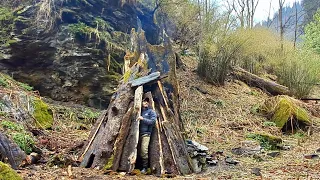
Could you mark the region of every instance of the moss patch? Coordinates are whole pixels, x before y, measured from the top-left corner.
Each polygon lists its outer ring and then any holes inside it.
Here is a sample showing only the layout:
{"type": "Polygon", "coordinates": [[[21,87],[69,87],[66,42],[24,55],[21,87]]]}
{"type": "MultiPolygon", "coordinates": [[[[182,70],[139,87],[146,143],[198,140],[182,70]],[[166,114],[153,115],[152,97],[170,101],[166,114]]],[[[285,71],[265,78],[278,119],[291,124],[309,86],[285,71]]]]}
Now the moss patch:
{"type": "Polygon", "coordinates": [[[112,168],[114,159],[114,155],[112,153],[112,155],[108,160],[106,164],[103,169],[106,170],[108,170],[112,168]]]}
{"type": "Polygon", "coordinates": [[[35,143],[33,138],[31,134],[26,131],[22,125],[12,121],[3,120],[2,122],[1,120],[0,126],[4,131],[5,129],[5,134],[7,134],[23,151],[28,154],[31,153],[34,147],[35,143]]]}
{"type": "Polygon", "coordinates": [[[22,179],[13,169],[9,167],[10,166],[0,161],[0,180],[22,180],[22,179]]]}
{"type": "Polygon", "coordinates": [[[311,121],[309,116],[307,112],[304,108],[298,106],[290,97],[284,96],[276,96],[278,97],[271,98],[265,101],[265,102],[260,108],[260,112],[265,115],[273,122],[277,125],[276,126],[282,129],[287,123],[289,121],[294,120],[298,122],[299,124],[304,126],[306,125],[310,125],[311,121]]]}
{"type": "Polygon", "coordinates": [[[0,44],[6,44],[10,39],[10,33],[13,29],[14,25],[13,24],[14,17],[11,9],[4,7],[0,7],[0,44]]]}
{"type": "Polygon", "coordinates": [[[274,150],[278,149],[279,145],[282,143],[282,139],[278,137],[269,134],[263,133],[252,133],[245,136],[249,139],[252,139],[258,141],[263,148],[267,150],[274,150]]]}
{"type": "Polygon", "coordinates": [[[36,126],[40,128],[47,129],[52,127],[53,121],[53,117],[49,108],[48,105],[41,100],[37,98],[33,101],[34,110],[33,114],[35,119],[36,119],[36,126]]]}

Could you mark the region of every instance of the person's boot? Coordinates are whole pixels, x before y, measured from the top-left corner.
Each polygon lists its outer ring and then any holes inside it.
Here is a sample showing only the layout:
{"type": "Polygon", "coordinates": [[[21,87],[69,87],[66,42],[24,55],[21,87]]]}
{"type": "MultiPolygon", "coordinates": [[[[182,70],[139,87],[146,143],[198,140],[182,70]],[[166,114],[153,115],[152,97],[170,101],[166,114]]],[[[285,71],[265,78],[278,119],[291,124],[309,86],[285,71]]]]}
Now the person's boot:
{"type": "Polygon", "coordinates": [[[146,174],[147,172],[147,168],[143,168],[141,171],[142,174],[146,174]]]}

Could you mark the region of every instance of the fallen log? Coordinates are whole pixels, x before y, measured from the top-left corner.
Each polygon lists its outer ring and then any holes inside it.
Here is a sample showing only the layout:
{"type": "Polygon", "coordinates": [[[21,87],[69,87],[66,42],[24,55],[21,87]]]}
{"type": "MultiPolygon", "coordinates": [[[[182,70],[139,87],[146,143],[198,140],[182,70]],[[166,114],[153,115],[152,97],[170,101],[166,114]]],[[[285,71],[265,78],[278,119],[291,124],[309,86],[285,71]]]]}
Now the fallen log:
{"type": "Polygon", "coordinates": [[[266,92],[267,92],[273,95],[292,95],[292,94],[288,88],[282,85],[276,83],[276,82],[265,79],[264,79],[245,70],[239,67],[233,67],[232,70],[232,74],[234,77],[235,78],[240,80],[244,82],[250,86],[258,87],[259,88],[266,92]]]}

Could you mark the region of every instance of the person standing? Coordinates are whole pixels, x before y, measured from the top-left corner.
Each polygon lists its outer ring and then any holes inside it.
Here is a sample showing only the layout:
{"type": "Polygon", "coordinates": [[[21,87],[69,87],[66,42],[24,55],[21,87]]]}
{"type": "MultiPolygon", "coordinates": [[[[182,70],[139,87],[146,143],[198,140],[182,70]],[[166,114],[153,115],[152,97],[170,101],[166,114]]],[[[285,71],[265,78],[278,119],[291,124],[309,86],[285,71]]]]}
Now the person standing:
{"type": "Polygon", "coordinates": [[[157,118],[156,112],[151,108],[150,109],[149,99],[147,98],[145,98],[142,103],[142,109],[141,116],[137,118],[140,120],[139,132],[140,142],[140,150],[141,148],[140,154],[142,161],[142,168],[141,173],[145,174],[147,170],[148,166],[148,150],[150,139],[151,134],[157,118]]]}

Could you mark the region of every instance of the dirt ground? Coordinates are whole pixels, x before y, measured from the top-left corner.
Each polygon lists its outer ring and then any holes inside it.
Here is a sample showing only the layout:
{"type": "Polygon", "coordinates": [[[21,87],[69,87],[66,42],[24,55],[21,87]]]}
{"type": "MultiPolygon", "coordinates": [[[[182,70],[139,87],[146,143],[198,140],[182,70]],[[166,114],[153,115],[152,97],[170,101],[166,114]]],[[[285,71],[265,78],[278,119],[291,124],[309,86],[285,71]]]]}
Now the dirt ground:
{"type": "MultiPolygon", "coordinates": [[[[178,76],[180,85],[181,107],[181,111],[188,137],[210,148],[210,154],[219,151],[223,151],[225,156],[230,156],[240,162],[238,165],[226,165],[222,158],[218,166],[209,167],[206,172],[180,177],[175,177],[175,179],[320,179],[320,163],[319,159],[306,159],[304,156],[308,154],[314,154],[320,147],[320,136],[318,128],[314,127],[310,133],[306,132],[285,135],[275,127],[267,127],[262,124],[267,119],[254,113],[256,107],[269,97],[269,96],[259,89],[249,87],[245,84],[239,81],[234,80],[227,82],[225,86],[219,87],[207,83],[195,73],[196,63],[192,58],[183,57],[183,61],[186,65],[185,70],[178,70],[178,76]],[[280,137],[284,140],[284,144],[291,148],[288,150],[281,150],[279,156],[274,158],[267,155],[268,152],[264,152],[257,155],[249,156],[238,156],[231,153],[232,148],[240,147],[247,142],[246,134],[254,132],[267,132],[280,137]],[[252,168],[257,168],[261,169],[261,175],[257,176],[252,173],[252,168]]],[[[83,142],[87,139],[90,131],[90,126],[82,127],[77,122],[65,120],[67,121],[56,122],[55,130],[45,132],[46,135],[37,137],[39,142],[38,146],[44,150],[44,158],[39,164],[26,167],[17,172],[26,179],[62,179],[90,179],[94,180],[103,179],[158,179],[158,177],[141,175],[139,176],[130,176],[119,173],[111,175],[105,175],[102,171],[91,169],[79,168],[77,162],[83,142]]],[[[320,120],[314,117],[314,121],[320,120]]]]}

